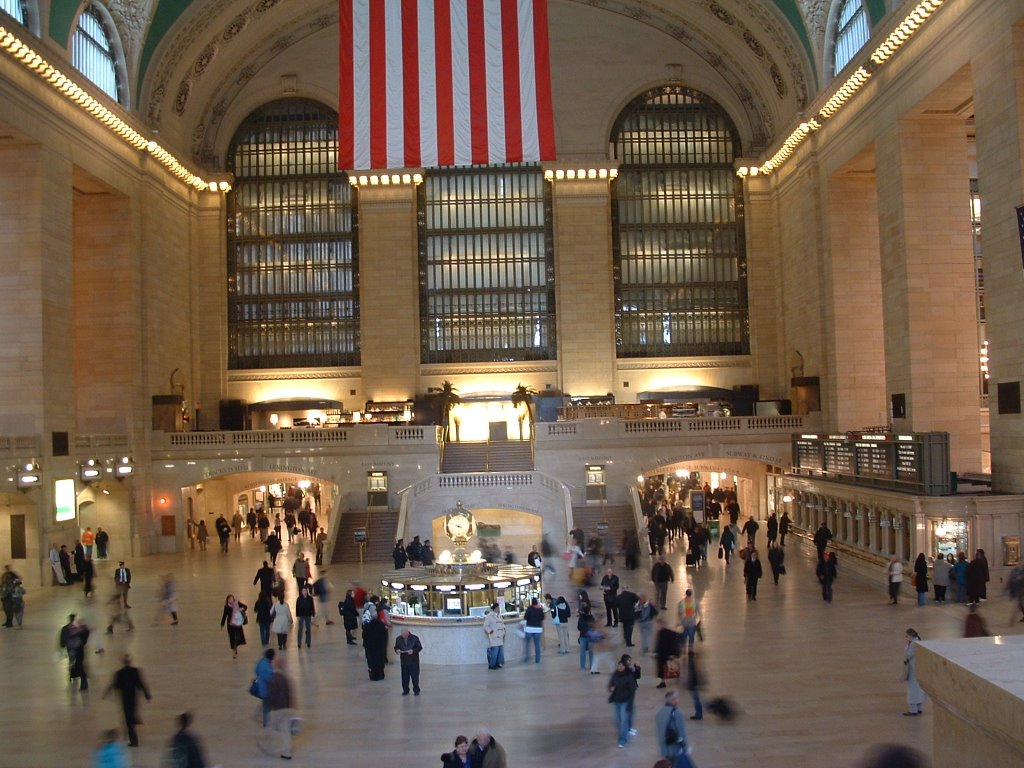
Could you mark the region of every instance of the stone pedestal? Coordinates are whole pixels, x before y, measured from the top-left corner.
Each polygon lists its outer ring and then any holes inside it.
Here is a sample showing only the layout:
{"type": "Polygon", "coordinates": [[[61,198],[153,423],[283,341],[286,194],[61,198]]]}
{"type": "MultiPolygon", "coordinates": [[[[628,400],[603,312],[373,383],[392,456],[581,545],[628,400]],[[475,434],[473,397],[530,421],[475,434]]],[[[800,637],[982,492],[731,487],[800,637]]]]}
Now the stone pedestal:
{"type": "Polygon", "coordinates": [[[921,642],[917,654],[917,677],[934,704],[933,768],[989,768],[993,766],[1024,765],[1024,641],[1024,636],[921,642]]]}

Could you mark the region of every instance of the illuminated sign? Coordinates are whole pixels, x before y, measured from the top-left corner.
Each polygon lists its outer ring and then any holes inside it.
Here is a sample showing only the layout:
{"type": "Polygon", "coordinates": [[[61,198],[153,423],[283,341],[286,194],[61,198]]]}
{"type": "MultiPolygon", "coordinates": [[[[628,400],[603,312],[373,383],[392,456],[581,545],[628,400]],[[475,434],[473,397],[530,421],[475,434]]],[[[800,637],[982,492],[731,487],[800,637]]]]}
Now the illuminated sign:
{"type": "Polygon", "coordinates": [[[76,519],[76,500],[75,481],[72,479],[57,479],[54,484],[55,490],[55,520],[59,522],[76,519]]]}

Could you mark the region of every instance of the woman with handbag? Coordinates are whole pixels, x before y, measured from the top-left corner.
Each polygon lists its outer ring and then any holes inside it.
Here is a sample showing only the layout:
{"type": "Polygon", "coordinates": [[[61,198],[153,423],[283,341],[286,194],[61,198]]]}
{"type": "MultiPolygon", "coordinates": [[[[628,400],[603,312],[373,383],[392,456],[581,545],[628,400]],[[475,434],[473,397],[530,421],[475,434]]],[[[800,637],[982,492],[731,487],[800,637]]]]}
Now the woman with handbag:
{"type": "Polygon", "coordinates": [[[227,594],[221,621],[221,628],[226,625],[230,644],[234,658],[237,658],[237,648],[246,643],[243,626],[247,622],[246,611],[249,606],[235,599],[233,594],[227,594]]]}

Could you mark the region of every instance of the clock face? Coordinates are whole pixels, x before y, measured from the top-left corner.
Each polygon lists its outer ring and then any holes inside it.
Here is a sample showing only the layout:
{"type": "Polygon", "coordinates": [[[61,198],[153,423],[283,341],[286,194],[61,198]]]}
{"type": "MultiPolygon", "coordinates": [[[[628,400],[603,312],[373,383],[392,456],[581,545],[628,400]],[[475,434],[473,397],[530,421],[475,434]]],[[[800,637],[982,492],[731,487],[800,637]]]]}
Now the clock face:
{"type": "Polygon", "coordinates": [[[472,515],[468,510],[462,510],[448,514],[446,521],[446,531],[449,537],[457,543],[465,543],[471,535],[473,526],[472,515]]]}
{"type": "Polygon", "coordinates": [[[470,528],[470,523],[464,516],[455,516],[450,519],[449,524],[449,529],[452,534],[457,534],[463,536],[468,535],[470,528]]]}

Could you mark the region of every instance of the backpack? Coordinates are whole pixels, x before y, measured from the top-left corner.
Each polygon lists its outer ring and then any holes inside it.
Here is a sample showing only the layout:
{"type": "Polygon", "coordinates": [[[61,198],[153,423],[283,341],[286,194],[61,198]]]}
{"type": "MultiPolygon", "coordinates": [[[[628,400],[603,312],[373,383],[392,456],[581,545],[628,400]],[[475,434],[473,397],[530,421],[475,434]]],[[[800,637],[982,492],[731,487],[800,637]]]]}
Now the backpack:
{"type": "Polygon", "coordinates": [[[680,739],[680,735],[675,725],[675,716],[677,709],[673,707],[665,730],[664,739],[666,745],[674,745],[678,743],[680,739]]]}

